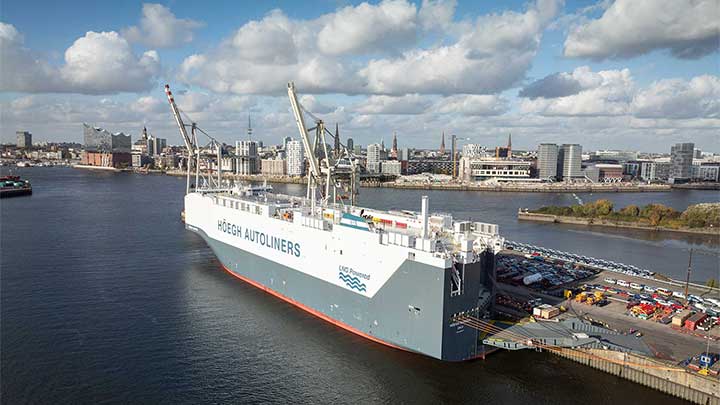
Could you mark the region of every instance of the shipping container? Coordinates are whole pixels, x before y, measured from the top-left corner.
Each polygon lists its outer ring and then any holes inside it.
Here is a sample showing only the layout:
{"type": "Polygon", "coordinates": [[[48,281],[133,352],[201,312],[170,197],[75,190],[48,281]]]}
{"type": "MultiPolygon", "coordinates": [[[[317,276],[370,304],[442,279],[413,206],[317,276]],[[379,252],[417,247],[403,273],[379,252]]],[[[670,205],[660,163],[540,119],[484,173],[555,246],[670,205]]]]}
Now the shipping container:
{"type": "Polygon", "coordinates": [[[707,314],[701,313],[697,313],[686,320],[685,319],[684,327],[689,330],[694,330],[696,329],[698,324],[704,320],[707,316],[707,314]]]}
{"type": "Polygon", "coordinates": [[[687,319],[691,316],[691,312],[688,310],[686,310],[673,316],[672,321],[672,325],[680,327],[682,327],[687,319]]]}

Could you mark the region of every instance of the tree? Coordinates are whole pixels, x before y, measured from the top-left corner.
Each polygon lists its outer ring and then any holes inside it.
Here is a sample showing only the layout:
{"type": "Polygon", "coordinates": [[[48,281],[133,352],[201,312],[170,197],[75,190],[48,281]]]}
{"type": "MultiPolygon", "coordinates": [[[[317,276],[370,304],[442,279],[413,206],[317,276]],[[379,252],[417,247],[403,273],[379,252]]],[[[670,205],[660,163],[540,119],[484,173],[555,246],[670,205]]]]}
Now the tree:
{"type": "Polygon", "coordinates": [[[602,216],[606,216],[613,212],[613,203],[609,200],[605,199],[602,199],[595,201],[594,206],[596,215],[602,216]]]}
{"type": "Polygon", "coordinates": [[[706,282],[706,286],[713,288],[717,288],[718,286],[718,282],[716,279],[712,278],[706,282]]]}
{"type": "Polygon", "coordinates": [[[636,217],[640,214],[640,210],[638,206],[636,205],[628,205],[620,210],[620,214],[627,217],[636,217]]]}

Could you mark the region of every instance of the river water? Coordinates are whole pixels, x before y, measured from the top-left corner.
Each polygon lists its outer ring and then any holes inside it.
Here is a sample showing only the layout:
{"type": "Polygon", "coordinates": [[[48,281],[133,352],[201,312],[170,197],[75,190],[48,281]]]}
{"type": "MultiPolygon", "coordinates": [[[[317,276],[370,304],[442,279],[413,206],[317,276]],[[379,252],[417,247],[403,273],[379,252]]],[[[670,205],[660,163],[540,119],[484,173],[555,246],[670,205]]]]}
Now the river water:
{"type": "MultiPolygon", "coordinates": [[[[452,403],[461,402],[512,403],[675,403],[674,398],[551,355],[533,352],[499,352],[482,361],[449,364],[383,347],[338,329],[229,276],[222,270],[200,237],[185,231],[179,217],[185,180],[171,177],[93,172],[62,168],[32,168],[19,171],[34,184],[34,196],[3,200],[0,204],[0,351],[1,401],[7,403],[182,403],[221,402],[332,403],[452,403]]],[[[519,223],[513,218],[517,207],[570,203],[571,196],[556,195],[401,191],[381,189],[362,189],[363,204],[381,208],[418,208],[420,194],[430,194],[432,207],[465,217],[499,223],[507,238],[650,266],[664,264],[656,255],[680,256],[663,270],[683,266],[684,250],[691,246],[716,253],[717,247],[703,242],[646,238],[638,241],[623,233],[608,236],[586,229],[519,223]]],[[[681,208],[690,203],[717,199],[712,193],[691,191],[680,193],[607,195],[617,204],[659,201],[681,208]]],[[[698,259],[698,268],[718,265],[709,254],[698,259]]],[[[300,186],[277,186],[289,192],[301,192],[300,186]]]]}

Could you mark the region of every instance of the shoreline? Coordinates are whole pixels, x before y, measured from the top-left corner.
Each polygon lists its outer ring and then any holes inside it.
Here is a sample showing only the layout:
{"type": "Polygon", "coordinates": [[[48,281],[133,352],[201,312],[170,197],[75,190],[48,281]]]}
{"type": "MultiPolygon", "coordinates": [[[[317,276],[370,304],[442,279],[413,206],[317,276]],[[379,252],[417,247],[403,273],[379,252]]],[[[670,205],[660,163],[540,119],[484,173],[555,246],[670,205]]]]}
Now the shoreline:
{"type": "Polygon", "coordinates": [[[680,233],[701,235],[720,236],[720,229],[702,228],[698,229],[688,228],[677,229],[658,226],[649,226],[636,224],[627,222],[607,220],[600,218],[586,218],[534,213],[518,211],[518,220],[532,221],[537,222],[593,226],[643,230],[658,232],[673,232],[680,233]]]}
{"type": "MultiPolygon", "coordinates": [[[[608,183],[596,184],[528,183],[518,184],[514,183],[496,184],[465,183],[455,182],[439,183],[393,182],[361,181],[361,187],[372,188],[387,188],[417,190],[475,191],[508,192],[557,193],[598,192],[664,192],[671,191],[671,185],[661,184],[648,185],[644,184],[616,183],[612,184],[608,183]]],[[[286,184],[307,184],[307,177],[274,176],[260,175],[246,175],[226,174],[222,177],[247,181],[286,184]]],[[[172,176],[185,176],[187,172],[175,170],[163,173],[172,176]]]]}

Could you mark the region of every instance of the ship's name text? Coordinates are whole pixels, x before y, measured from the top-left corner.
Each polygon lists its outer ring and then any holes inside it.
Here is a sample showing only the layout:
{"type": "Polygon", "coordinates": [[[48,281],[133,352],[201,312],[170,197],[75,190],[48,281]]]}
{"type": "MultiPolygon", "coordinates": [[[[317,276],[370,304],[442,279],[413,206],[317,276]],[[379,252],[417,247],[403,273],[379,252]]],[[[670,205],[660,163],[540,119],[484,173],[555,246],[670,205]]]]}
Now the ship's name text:
{"type": "Polygon", "coordinates": [[[248,241],[298,257],[300,257],[300,244],[289,240],[271,235],[265,232],[255,230],[228,222],[225,220],[218,220],[218,230],[225,233],[238,237],[243,238],[248,241]]]}

